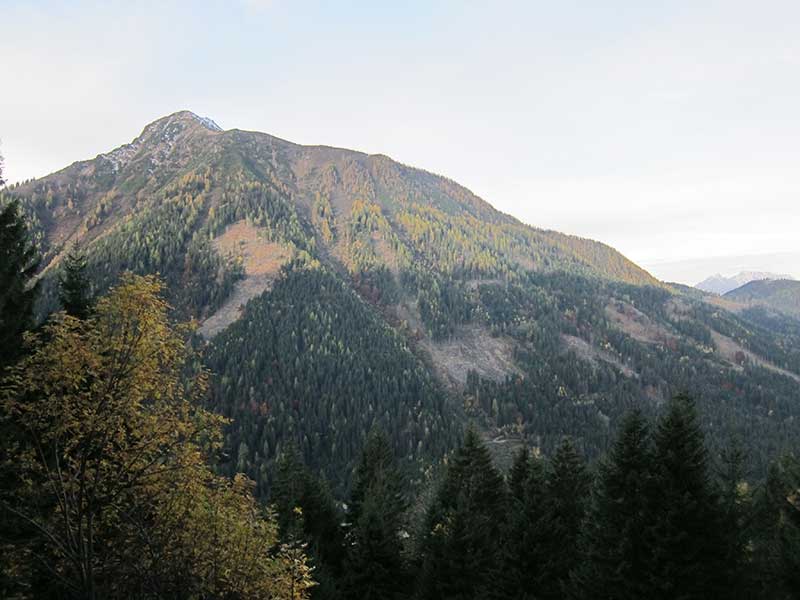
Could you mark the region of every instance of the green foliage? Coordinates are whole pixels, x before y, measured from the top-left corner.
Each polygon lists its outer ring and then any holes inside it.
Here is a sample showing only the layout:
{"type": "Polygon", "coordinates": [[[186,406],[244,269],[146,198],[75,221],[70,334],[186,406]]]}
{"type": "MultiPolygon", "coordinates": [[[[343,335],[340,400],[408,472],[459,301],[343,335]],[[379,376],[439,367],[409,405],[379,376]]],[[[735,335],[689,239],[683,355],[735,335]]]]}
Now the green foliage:
{"type": "Polygon", "coordinates": [[[345,597],[369,600],[387,600],[409,596],[404,591],[410,586],[401,537],[403,530],[405,514],[408,507],[406,483],[396,463],[388,437],[374,430],[368,437],[358,466],[355,473],[353,488],[347,514],[348,529],[347,540],[347,556],[343,586],[345,597]]]}
{"type": "Polygon", "coordinates": [[[753,554],[759,586],[759,596],[771,600],[787,600],[797,598],[800,591],[800,501],[800,463],[796,456],[788,455],[776,461],[770,468],[766,482],[757,495],[755,516],[756,532],[753,554]]]}
{"type": "Polygon", "coordinates": [[[585,464],[570,440],[566,437],[557,449],[550,463],[546,478],[546,501],[543,506],[544,514],[544,523],[540,525],[545,532],[545,559],[541,569],[536,593],[539,598],[562,599],[568,585],[571,572],[581,564],[583,558],[578,543],[590,490],[590,477],[585,464]]]}
{"type": "Polygon", "coordinates": [[[27,226],[21,213],[19,203],[13,201],[0,208],[0,371],[19,357],[22,349],[22,334],[33,325],[33,307],[38,291],[38,283],[33,280],[39,266],[36,249],[29,240],[27,226]]]}
{"type": "Polygon", "coordinates": [[[258,482],[259,493],[266,494],[270,480],[270,467],[282,443],[294,442],[312,469],[324,473],[339,494],[346,491],[345,479],[358,462],[362,440],[374,426],[386,431],[397,455],[402,457],[407,468],[415,468],[447,451],[461,432],[457,411],[404,342],[350,289],[329,271],[295,265],[289,266],[270,292],[248,303],[242,318],[215,338],[207,354],[208,364],[219,376],[213,383],[212,407],[234,421],[227,435],[228,447],[238,452],[229,465],[230,473],[239,467],[258,482]]]}
{"type": "Polygon", "coordinates": [[[572,571],[571,598],[631,600],[647,597],[651,589],[651,570],[653,566],[650,505],[658,491],[654,489],[654,457],[648,424],[639,411],[634,411],[623,420],[618,437],[606,458],[601,462],[588,513],[580,538],[581,550],[586,558],[572,571]]]}
{"type": "Polygon", "coordinates": [[[443,481],[426,517],[420,552],[422,564],[419,590],[424,598],[487,598],[492,591],[492,583],[497,580],[500,568],[501,538],[507,512],[507,495],[503,478],[493,465],[489,452],[474,429],[468,429],[462,444],[451,458],[443,481]]]}
{"type": "Polygon", "coordinates": [[[551,539],[548,527],[548,495],[544,460],[537,457],[531,457],[527,449],[523,448],[517,456],[511,470],[509,480],[510,500],[509,515],[503,537],[504,541],[502,551],[502,575],[497,585],[498,596],[523,599],[537,598],[542,583],[546,576],[545,568],[549,559],[548,555],[551,539]]]}
{"type": "Polygon", "coordinates": [[[659,497],[649,511],[652,533],[653,580],[651,597],[696,599],[725,598],[725,563],[726,553],[717,493],[711,479],[709,456],[698,421],[693,401],[687,396],[680,395],[671,402],[654,435],[654,458],[655,466],[653,483],[659,497]]]}
{"type": "Polygon", "coordinates": [[[337,584],[341,577],[344,554],[344,540],[340,525],[342,517],[326,483],[313,475],[304,464],[294,447],[290,447],[279,456],[276,466],[276,476],[270,500],[275,508],[281,539],[293,547],[301,547],[307,551],[315,571],[315,579],[320,585],[314,589],[313,598],[337,598],[337,584]]]}

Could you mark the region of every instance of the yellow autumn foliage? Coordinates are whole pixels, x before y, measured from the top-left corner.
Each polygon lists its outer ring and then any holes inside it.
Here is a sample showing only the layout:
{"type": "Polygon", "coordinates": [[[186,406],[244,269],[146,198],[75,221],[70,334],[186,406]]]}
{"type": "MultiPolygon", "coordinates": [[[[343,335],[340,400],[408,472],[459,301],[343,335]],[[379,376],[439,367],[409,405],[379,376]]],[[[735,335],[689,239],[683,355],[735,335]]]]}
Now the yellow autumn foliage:
{"type": "Polygon", "coordinates": [[[4,575],[0,592],[22,598],[54,593],[83,598],[305,598],[312,583],[304,555],[290,557],[281,552],[273,519],[254,500],[250,483],[243,476],[231,481],[213,474],[206,459],[220,447],[223,418],[202,409],[208,378],[186,341],[187,328],[169,323],[169,307],[162,297],[163,285],[157,278],[128,275],[99,303],[93,315],[83,322],[59,312],[37,334],[29,336],[30,353],[7,376],[0,391],[3,443],[0,499],[6,543],[0,550],[4,575]]]}

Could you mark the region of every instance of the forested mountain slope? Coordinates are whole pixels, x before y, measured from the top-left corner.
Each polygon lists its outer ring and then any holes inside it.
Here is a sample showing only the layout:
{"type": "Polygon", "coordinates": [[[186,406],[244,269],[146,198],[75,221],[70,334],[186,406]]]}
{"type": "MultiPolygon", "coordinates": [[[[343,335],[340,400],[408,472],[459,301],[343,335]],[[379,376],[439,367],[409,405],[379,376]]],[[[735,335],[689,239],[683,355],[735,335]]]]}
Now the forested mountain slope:
{"type": "Polygon", "coordinates": [[[247,471],[267,492],[271,461],[285,444],[296,444],[309,463],[343,486],[366,432],[379,424],[411,468],[450,450],[467,420],[475,420],[502,445],[524,439],[548,451],[570,433],[591,457],[605,448],[623,412],[634,405],[649,413],[673,393],[686,389],[699,397],[698,407],[713,440],[723,444],[731,433],[746,434],[755,466],[800,439],[800,335],[790,330],[777,334],[764,323],[737,316],[666,286],[605,244],[527,226],[500,212],[453,181],[374,155],[327,147],[300,146],[265,134],[222,129],[190,112],[181,112],[153,122],[131,144],[6,191],[23,202],[44,256],[42,315],[58,307],[53,288],[60,257],[74,243],[84,247],[96,290],[103,291],[125,271],[161,274],[179,318],[195,318],[201,323],[198,340],[215,375],[209,405],[234,419],[228,430],[229,469],[247,471]]]}
{"type": "Polygon", "coordinates": [[[725,294],[724,299],[732,301],[751,305],[764,306],[798,318],[800,318],[800,281],[785,279],[769,280],[752,281],[725,294]]]}

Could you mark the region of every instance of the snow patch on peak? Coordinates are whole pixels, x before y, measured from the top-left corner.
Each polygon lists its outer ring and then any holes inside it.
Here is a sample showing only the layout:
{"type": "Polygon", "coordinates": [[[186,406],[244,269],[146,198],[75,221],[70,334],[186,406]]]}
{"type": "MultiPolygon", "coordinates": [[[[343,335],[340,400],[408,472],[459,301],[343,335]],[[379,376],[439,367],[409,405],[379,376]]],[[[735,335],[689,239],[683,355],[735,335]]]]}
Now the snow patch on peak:
{"type": "Polygon", "coordinates": [[[206,128],[212,131],[218,132],[222,132],[223,130],[215,121],[207,117],[202,117],[194,113],[190,113],[191,117],[197,121],[201,124],[206,128]]]}

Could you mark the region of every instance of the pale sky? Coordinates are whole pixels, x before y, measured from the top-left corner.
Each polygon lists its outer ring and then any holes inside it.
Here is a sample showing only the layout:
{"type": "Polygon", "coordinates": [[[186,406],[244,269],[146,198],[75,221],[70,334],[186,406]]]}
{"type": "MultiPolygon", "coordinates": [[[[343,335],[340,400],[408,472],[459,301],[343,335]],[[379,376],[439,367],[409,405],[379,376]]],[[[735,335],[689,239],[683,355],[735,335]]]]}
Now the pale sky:
{"type": "Polygon", "coordinates": [[[42,175],[131,141],[149,121],[184,108],[212,118],[223,127],[264,131],[298,143],[335,145],[379,154],[453,178],[501,209],[528,223],[605,241],[664,279],[693,284],[711,274],[753,269],[800,274],[800,1],[778,1],[501,1],[307,2],[299,0],[233,0],[214,2],[109,2],[0,0],[0,147],[11,182],[42,175]]]}

